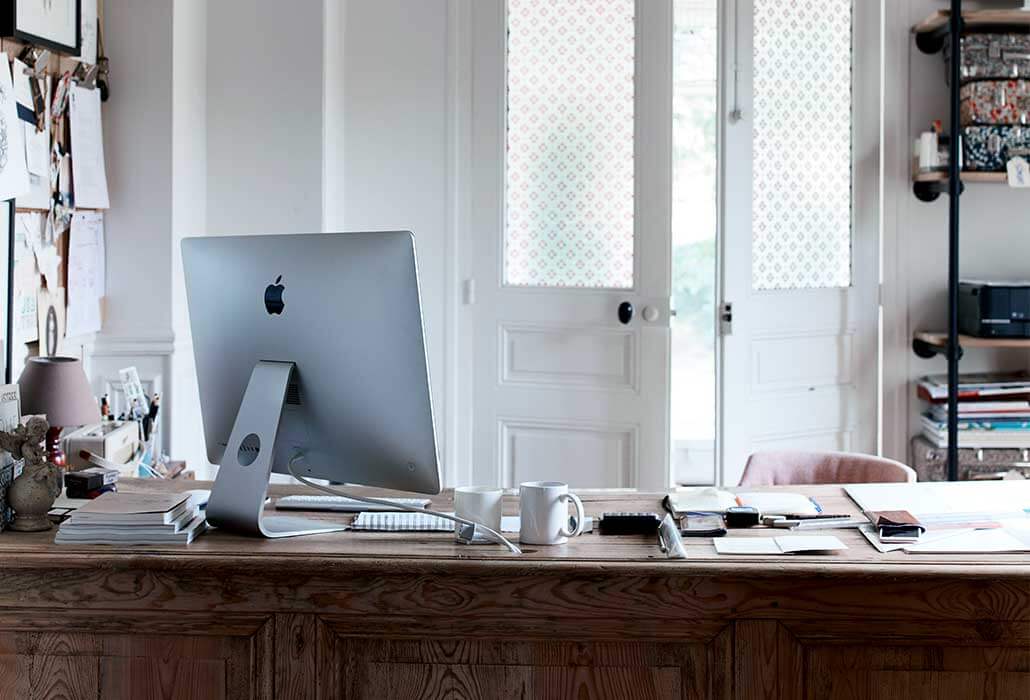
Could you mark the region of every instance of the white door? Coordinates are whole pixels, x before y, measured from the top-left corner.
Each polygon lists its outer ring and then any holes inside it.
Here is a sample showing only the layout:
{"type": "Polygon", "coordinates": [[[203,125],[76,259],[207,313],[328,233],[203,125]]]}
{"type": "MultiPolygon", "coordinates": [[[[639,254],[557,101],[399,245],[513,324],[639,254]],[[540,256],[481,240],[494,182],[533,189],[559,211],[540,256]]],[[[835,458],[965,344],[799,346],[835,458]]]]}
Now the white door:
{"type": "Polygon", "coordinates": [[[721,483],[735,486],[750,452],[775,449],[877,451],[880,38],[880,3],[863,0],[738,0],[735,28],[732,3],[725,3],[723,173],[724,213],[722,302],[729,305],[722,343],[721,483]]]}
{"type": "Polygon", "coordinates": [[[472,4],[472,92],[469,253],[464,263],[466,317],[471,319],[472,479],[480,483],[514,485],[527,480],[563,480],[580,487],[665,487],[670,482],[668,414],[671,157],[671,0],[563,0],[557,3],[520,0],[478,0],[472,4]],[[632,318],[618,318],[624,302],[633,306],[632,318]]]}

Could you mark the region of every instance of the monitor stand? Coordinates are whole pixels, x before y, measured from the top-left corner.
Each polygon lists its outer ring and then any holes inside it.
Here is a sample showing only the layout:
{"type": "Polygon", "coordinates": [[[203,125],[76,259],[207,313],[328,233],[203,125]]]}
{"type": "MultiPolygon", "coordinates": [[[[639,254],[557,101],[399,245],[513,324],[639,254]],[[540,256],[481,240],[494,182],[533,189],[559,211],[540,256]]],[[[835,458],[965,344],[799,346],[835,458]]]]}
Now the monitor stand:
{"type": "Polygon", "coordinates": [[[293,362],[258,361],[248,384],[221,462],[206,510],[207,520],[215,527],[247,535],[275,538],[342,531],[347,527],[324,521],[285,516],[263,517],[263,513],[279,427],[290,381],[295,369],[293,362]]]}

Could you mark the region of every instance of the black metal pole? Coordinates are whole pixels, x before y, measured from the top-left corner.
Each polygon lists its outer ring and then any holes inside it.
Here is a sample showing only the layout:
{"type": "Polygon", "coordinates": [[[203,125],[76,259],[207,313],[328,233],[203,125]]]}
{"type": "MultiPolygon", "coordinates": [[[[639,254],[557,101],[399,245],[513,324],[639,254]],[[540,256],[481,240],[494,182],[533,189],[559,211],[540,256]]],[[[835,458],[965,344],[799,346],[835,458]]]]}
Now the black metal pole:
{"type": "Polygon", "coordinates": [[[950,135],[949,176],[949,251],[948,274],[948,345],[947,349],[948,375],[948,453],[947,458],[948,480],[958,481],[958,370],[960,351],[958,333],[959,236],[960,197],[962,190],[960,167],[961,141],[960,116],[960,83],[962,16],[962,0],[951,0],[950,35],[950,135]]]}
{"type": "Polygon", "coordinates": [[[14,263],[14,222],[15,214],[14,199],[0,204],[8,209],[7,246],[7,286],[5,302],[7,311],[5,327],[4,331],[6,336],[4,344],[4,383],[9,384],[18,378],[13,377],[12,368],[13,355],[14,299],[15,268],[14,263]]]}

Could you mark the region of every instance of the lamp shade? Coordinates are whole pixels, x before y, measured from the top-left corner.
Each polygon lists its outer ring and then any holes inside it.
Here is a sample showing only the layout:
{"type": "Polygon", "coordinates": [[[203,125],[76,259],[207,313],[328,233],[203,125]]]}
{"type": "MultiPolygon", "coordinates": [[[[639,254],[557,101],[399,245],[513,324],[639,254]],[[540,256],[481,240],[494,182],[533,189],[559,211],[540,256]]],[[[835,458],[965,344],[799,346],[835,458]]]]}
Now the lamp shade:
{"type": "Polygon", "coordinates": [[[98,422],[100,418],[99,408],[79,359],[67,357],[32,357],[27,359],[25,367],[18,381],[21,397],[22,413],[28,415],[45,414],[50,426],[76,426],[98,422]]]}

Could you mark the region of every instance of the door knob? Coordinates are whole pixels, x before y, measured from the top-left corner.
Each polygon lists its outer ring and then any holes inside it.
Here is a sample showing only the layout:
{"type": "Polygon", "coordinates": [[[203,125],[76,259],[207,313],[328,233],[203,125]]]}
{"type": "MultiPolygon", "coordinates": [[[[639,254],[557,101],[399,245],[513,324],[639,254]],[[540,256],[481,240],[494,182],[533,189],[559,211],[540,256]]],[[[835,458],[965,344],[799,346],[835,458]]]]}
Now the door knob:
{"type": "Polygon", "coordinates": [[[652,323],[658,320],[660,314],[657,308],[652,306],[645,306],[642,312],[642,315],[645,321],[652,323]]]}
{"type": "Polygon", "coordinates": [[[625,301],[618,306],[618,320],[624,325],[629,324],[633,317],[634,312],[634,308],[631,302],[625,301]]]}

